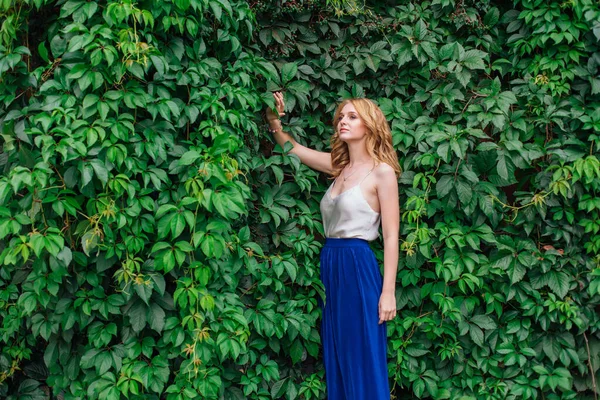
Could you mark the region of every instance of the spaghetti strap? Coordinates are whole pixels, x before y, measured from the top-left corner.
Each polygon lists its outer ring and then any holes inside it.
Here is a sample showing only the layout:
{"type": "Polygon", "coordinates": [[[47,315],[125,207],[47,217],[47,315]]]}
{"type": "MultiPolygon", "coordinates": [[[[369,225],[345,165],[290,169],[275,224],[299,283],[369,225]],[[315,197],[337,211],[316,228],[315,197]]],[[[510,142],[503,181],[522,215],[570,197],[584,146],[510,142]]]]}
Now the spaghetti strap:
{"type": "Polygon", "coordinates": [[[340,175],[338,175],[333,181],[329,188],[329,190],[333,189],[333,188],[335,185],[340,175]]]}
{"type": "MultiPolygon", "coordinates": [[[[352,189],[361,185],[364,180],[371,174],[375,167],[375,164],[368,173],[361,179],[359,183],[351,188],[352,189]]],[[[329,190],[333,189],[333,188],[337,182],[337,178],[338,179],[340,175],[337,175],[339,176],[335,178],[329,189],[329,190]]],[[[351,189],[346,190],[347,191],[351,189]]]]}
{"type": "Polygon", "coordinates": [[[359,187],[365,179],[370,175],[373,170],[374,170],[375,166],[373,166],[373,167],[361,180],[358,184],[359,187]]]}

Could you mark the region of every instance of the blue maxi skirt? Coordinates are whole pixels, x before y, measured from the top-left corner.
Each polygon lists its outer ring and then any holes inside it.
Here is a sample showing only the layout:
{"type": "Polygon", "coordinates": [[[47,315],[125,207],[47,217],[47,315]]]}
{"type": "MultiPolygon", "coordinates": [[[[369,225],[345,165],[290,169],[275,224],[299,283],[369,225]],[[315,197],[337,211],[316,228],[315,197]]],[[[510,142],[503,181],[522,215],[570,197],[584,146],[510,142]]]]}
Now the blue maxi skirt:
{"type": "Polygon", "coordinates": [[[379,326],[378,305],[383,283],[382,275],[375,257],[366,240],[360,239],[327,238],[320,256],[320,276],[325,288],[325,305],[321,303],[322,311],[321,335],[324,354],[324,361],[328,400],[390,400],[390,394],[387,370],[387,335],[385,322],[379,326]]]}

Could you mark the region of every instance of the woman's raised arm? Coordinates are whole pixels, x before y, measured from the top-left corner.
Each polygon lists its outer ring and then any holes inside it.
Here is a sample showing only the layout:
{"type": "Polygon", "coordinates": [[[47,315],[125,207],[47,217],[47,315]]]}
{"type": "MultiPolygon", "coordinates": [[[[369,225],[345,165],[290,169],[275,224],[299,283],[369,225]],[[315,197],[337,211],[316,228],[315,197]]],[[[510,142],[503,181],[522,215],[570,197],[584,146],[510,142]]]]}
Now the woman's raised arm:
{"type": "Polygon", "coordinates": [[[266,114],[270,130],[273,134],[276,141],[283,148],[286,142],[290,142],[293,146],[291,153],[298,156],[302,163],[313,169],[329,174],[333,174],[330,152],[323,152],[311,149],[298,143],[290,134],[283,131],[283,127],[279,117],[284,115],[284,101],[282,92],[277,92],[273,93],[275,99],[276,108],[279,115],[277,115],[268,107],[266,114]]]}

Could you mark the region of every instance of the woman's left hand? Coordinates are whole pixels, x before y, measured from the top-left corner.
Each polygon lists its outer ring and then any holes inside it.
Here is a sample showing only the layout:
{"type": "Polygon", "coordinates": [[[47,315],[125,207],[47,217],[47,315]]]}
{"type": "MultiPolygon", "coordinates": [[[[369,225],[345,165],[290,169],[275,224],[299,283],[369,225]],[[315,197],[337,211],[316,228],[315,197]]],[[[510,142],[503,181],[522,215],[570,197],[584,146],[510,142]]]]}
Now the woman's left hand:
{"type": "Polygon", "coordinates": [[[379,325],[386,321],[392,320],[396,315],[396,299],[394,293],[382,293],[380,297],[379,304],[379,325]]]}

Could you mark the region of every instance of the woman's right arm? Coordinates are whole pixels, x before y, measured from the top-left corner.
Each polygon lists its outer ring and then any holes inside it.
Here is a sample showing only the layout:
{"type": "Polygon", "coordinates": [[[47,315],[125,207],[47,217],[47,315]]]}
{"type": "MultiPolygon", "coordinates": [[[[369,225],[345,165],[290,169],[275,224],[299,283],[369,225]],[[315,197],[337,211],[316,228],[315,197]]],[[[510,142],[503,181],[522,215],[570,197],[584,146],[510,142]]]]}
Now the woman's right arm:
{"type": "Polygon", "coordinates": [[[280,92],[275,92],[274,95],[277,111],[280,115],[276,115],[269,107],[267,110],[267,118],[271,132],[272,132],[277,143],[283,148],[286,142],[290,142],[294,147],[289,152],[297,155],[302,162],[311,168],[331,175],[333,171],[331,160],[331,153],[314,150],[302,145],[295,141],[291,135],[283,131],[282,123],[278,116],[283,115],[284,105],[283,94],[280,92]]]}

